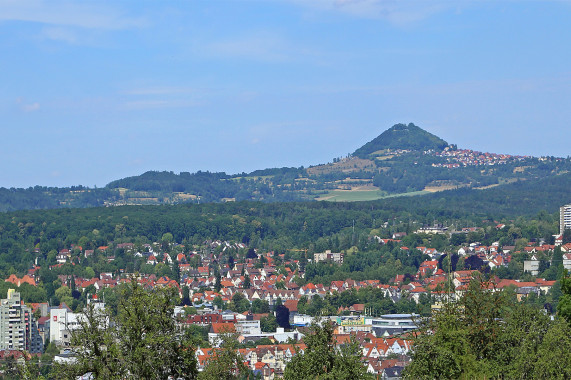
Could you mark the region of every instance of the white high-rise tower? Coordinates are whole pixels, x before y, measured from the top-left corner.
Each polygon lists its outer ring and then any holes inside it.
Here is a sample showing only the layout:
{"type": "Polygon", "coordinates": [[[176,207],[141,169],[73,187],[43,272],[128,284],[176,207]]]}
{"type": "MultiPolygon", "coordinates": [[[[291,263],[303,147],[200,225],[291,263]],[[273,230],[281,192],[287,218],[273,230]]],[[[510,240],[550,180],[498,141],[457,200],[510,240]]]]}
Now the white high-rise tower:
{"type": "Polygon", "coordinates": [[[560,208],[560,234],[564,233],[565,229],[571,229],[571,204],[569,204],[561,207],[560,208]]]}

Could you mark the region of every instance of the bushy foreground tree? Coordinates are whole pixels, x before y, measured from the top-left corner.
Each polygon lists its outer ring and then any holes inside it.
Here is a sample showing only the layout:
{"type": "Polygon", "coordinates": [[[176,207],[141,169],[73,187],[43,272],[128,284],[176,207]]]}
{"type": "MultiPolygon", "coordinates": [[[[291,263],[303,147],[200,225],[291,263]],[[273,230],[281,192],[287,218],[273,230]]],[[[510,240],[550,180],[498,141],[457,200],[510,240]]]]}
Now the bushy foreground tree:
{"type": "Polygon", "coordinates": [[[427,320],[414,340],[412,360],[411,364],[405,368],[404,375],[410,379],[437,379],[507,378],[530,379],[558,378],[567,379],[571,378],[571,338],[571,328],[565,319],[558,317],[554,321],[542,311],[509,298],[507,293],[494,289],[493,284],[479,279],[474,279],[458,302],[445,304],[442,309],[427,320]]]}
{"type": "Polygon", "coordinates": [[[304,380],[308,379],[331,380],[340,380],[345,379],[349,380],[368,379],[371,377],[366,373],[366,369],[361,361],[361,354],[358,342],[352,340],[343,344],[336,344],[333,335],[334,328],[332,324],[324,322],[322,325],[315,323],[311,326],[312,333],[304,337],[303,340],[307,347],[302,353],[298,351],[285,368],[284,375],[284,380],[304,380]]]}
{"type": "Polygon", "coordinates": [[[571,323],[571,277],[569,277],[569,273],[566,274],[568,275],[561,279],[560,284],[561,282],[561,290],[563,294],[560,298],[557,307],[557,311],[560,316],[566,319],[568,323],[571,323]]]}
{"type": "Polygon", "coordinates": [[[212,356],[206,365],[204,371],[200,373],[199,380],[228,380],[249,379],[252,374],[244,363],[244,359],[238,350],[239,346],[237,339],[237,334],[227,333],[229,334],[222,334],[220,338],[221,340],[220,347],[214,350],[212,356]]]}
{"type": "Polygon", "coordinates": [[[62,365],[58,368],[58,378],[74,379],[81,374],[92,373],[95,379],[165,379],[170,377],[178,379],[195,379],[198,373],[192,338],[178,331],[173,317],[174,306],[178,299],[175,288],[159,288],[152,290],[146,290],[133,279],[129,284],[123,285],[119,290],[117,314],[108,309],[87,308],[79,328],[72,333],[72,344],[77,354],[77,363],[62,365]]]}

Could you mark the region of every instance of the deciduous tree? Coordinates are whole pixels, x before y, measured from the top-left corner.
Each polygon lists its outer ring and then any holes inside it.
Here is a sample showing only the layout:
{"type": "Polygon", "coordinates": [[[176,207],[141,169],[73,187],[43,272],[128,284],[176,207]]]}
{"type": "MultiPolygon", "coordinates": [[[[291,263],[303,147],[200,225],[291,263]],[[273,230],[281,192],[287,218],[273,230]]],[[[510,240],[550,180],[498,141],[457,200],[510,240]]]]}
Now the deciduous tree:
{"type": "Polygon", "coordinates": [[[208,362],[203,372],[200,373],[199,380],[230,380],[239,379],[248,374],[248,369],[244,363],[244,360],[238,350],[237,334],[221,334],[220,338],[221,342],[219,348],[214,350],[211,358],[208,362]]]}
{"type": "Polygon", "coordinates": [[[568,323],[571,323],[571,277],[568,275],[560,280],[561,286],[561,290],[563,294],[559,299],[557,307],[557,311],[560,316],[567,320],[568,323]]]}
{"type": "Polygon", "coordinates": [[[164,379],[170,376],[179,379],[194,379],[197,375],[197,367],[191,338],[179,332],[176,328],[173,316],[176,297],[172,288],[160,288],[147,291],[133,279],[129,284],[124,284],[119,291],[118,308],[116,316],[108,309],[97,309],[90,305],[84,313],[79,328],[72,333],[72,344],[77,355],[77,363],[63,366],[59,369],[59,378],[72,378],[91,372],[96,379],[122,379],[126,378],[147,379],[164,379]]]}
{"type": "Polygon", "coordinates": [[[312,333],[304,337],[304,342],[307,347],[303,352],[297,351],[295,355],[287,366],[284,372],[284,379],[289,380],[296,380],[317,379],[324,380],[328,379],[335,380],[345,379],[349,380],[368,379],[371,377],[366,373],[366,369],[361,361],[361,352],[357,341],[353,340],[349,342],[339,345],[334,341],[333,334],[334,327],[331,323],[324,322],[320,325],[317,323],[312,324],[312,333]]]}
{"type": "MultiPolygon", "coordinates": [[[[565,320],[552,321],[540,310],[524,303],[515,301],[507,292],[495,290],[490,282],[474,279],[459,301],[448,303],[424,323],[414,341],[411,365],[405,367],[404,378],[417,379],[498,378],[552,378],[546,374],[553,374],[559,370],[557,365],[545,366],[553,357],[549,352],[559,352],[555,340],[571,333],[565,320]]],[[[561,344],[569,346],[569,339],[561,339],[561,344]]],[[[569,378],[562,374],[555,377],[569,378]]]]}

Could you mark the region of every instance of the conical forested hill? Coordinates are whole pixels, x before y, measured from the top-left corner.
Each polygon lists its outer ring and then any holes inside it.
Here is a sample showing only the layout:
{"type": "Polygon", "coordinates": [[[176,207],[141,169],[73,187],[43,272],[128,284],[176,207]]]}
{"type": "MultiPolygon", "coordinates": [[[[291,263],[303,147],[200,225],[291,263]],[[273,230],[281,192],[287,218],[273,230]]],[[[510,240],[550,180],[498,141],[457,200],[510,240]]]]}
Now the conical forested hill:
{"type": "Polygon", "coordinates": [[[353,155],[358,157],[365,158],[375,152],[389,149],[392,150],[398,149],[420,151],[433,150],[441,150],[448,146],[447,142],[436,136],[411,123],[407,124],[396,124],[371,141],[367,143],[355,151],[353,155]]]}

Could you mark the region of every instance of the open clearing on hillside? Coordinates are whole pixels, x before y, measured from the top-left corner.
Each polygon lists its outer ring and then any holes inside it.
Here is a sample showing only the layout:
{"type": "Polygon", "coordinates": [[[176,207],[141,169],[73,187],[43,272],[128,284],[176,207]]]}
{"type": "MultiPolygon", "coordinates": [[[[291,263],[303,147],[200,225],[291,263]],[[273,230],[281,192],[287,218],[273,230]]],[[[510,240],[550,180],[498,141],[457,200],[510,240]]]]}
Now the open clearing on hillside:
{"type": "Polygon", "coordinates": [[[355,157],[345,158],[336,163],[332,163],[315,166],[307,168],[307,173],[310,175],[315,175],[315,176],[327,174],[334,172],[340,172],[347,173],[363,171],[372,172],[376,172],[376,166],[374,161],[366,159],[362,159],[355,157]]]}
{"type": "Polygon", "coordinates": [[[451,190],[457,189],[461,187],[465,187],[469,185],[442,185],[440,186],[426,186],[423,191],[432,192],[430,193],[442,191],[451,190]]]}
{"type": "Polygon", "coordinates": [[[379,190],[373,191],[362,191],[340,190],[333,190],[318,197],[316,200],[321,201],[347,202],[358,201],[364,201],[380,199],[387,195],[385,192],[379,190]]]}
{"type": "Polygon", "coordinates": [[[384,191],[378,190],[370,191],[372,190],[363,191],[351,190],[333,190],[319,196],[315,199],[319,201],[344,202],[365,201],[369,201],[381,199],[386,198],[402,196],[412,196],[425,194],[429,193],[426,191],[419,191],[407,193],[403,193],[388,195],[384,191]]]}
{"type": "Polygon", "coordinates": [[[499,184],[493,184],[491,185],[479,187],[475,187],[474,189],[479,190],[483,190],[493,188],[501,185],[499,184]]]}

